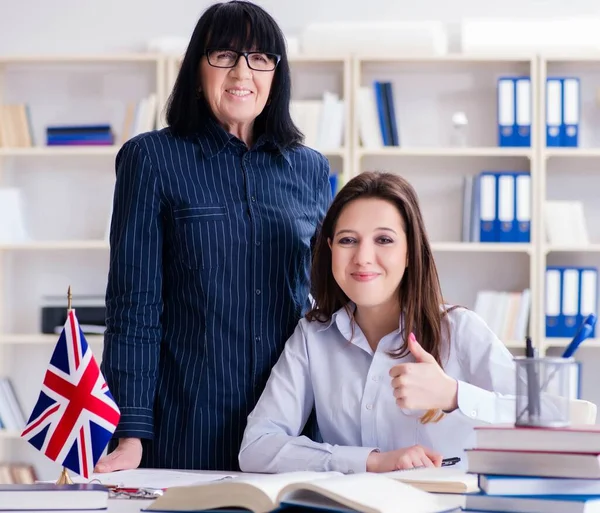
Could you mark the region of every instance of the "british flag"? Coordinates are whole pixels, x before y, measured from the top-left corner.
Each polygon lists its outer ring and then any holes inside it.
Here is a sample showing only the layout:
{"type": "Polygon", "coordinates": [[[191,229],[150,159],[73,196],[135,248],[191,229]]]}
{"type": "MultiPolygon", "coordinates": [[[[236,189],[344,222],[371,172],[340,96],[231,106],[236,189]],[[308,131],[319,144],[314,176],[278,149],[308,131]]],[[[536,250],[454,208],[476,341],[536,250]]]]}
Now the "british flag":
{"type": "Polygon", "coordinates": [[[24,429],[21,436],[49,458],[60,463],[66,468],[86,478],[90,476],[96,463],[101,456],[115,430],[120,418],[120,412],[110,392],[78,323],[74,310],[70,310],[47,369],[38,400],[24,429]]]}

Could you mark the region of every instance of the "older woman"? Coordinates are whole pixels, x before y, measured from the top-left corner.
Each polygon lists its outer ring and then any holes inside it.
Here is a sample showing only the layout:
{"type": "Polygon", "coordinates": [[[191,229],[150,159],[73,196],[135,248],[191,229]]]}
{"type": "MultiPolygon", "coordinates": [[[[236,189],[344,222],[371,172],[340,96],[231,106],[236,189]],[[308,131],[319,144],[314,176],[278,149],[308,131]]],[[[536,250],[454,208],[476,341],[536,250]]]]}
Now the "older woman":
{"type": "Polygon", "coordinates": [[[169,103],[166,129],[140,135],[127,142],[116,157],[117,176],[111,232],[111,256],[106,298],[107,324],[102,369],[123,416],[115,433],[119,446],[96,465],[99,472],[133,468],[137,466],[192,469],[238,469],[237,457],[245,424],[288,337],[308,306],[311,241],[330,201],[329,166],[324,156],[301,145],[301,135],[289,116],[290,74],[283,35],[273,18],[256,5],[241,0],[211,5],[197,22],[169,103]]]}

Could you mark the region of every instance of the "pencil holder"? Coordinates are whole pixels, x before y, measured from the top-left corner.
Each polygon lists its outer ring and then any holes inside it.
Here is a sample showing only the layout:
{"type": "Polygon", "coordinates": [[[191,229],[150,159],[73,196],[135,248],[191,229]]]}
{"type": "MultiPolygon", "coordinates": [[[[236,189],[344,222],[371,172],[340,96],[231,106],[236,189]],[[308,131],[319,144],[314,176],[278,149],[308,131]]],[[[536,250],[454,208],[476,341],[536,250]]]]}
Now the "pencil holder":
{"type": "Polygon", "coordinates": [[[571,425],[570,412],[570,401],[578,397],[579,381],[579,364],[572,358],[548,357],[516,357],[516,414],[515,425],[519,426],[553,428],[564,427],[571,425]]]}

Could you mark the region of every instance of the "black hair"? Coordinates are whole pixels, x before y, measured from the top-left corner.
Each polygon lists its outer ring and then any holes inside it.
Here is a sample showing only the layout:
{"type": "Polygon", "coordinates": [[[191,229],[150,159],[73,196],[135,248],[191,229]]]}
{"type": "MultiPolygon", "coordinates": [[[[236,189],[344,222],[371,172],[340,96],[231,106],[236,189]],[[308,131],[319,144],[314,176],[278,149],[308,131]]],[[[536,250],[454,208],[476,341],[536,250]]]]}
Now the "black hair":
{"type": "Polygon", "coordinates": [[[280,55],[281,59],[275,71],[269,101],[254,123],[254,134],[255,139],[264,134],[271,137],[277,144],[285,148],[295,146],[302,142],[303,138],[302,134],[294,124],[290,115],[291,79],[284,35],[274,19],[263,8],[244,0],[232,0],[227,2],[217,3],[206,9],[198,21],[194,30],[168,102],[167,113],[167,122],[174,134],[184,136],[197,132],[212,114],[202,95],[198,95],[200,63],[208,48],[220,49],[229,48],[240,50],[256,50],[280,55]]]}

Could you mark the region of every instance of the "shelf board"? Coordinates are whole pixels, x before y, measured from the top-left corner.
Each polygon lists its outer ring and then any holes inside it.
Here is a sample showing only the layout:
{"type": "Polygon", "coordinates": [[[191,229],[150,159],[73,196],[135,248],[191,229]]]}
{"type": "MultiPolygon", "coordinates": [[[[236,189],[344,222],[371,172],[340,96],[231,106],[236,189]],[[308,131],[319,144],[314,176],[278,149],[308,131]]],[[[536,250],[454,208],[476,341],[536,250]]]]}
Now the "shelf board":
{"type": "MultiPolygon", "coordinates": [[[[31,334],[0,334],[0,345],[47,344],[56,344],[60,335],[32,333],[31,334]]],[[[103,335],[84,335],[88,343],[103,343],[103,335]]]]}
{"type": "MultiPolygon", "coordinates": [[[[565,347],[571,342],[571,338],[560,338],[545,338],[544,343],[544,347],[565,347]]],[[[588,339],[583,342],[580,348],[593,347],[595,348],[600,347],[600,339],[588,339]]]]}
{"type": "Polygon", "coordinates": [[[421,157],[523,157],[530,158],[532,154],[531,148],[479,147],[461,148],[447,147],[429,148],[425,147],[421,148],[386,147],[384,148],[361,148],[357,150],[359,157],[374,156],[421,157]]]}
{"type": "Polygon", "coordinates": [[[18,431],[2,429],[0,429],[0,439],[18,439],[22,438],[20,437],[21,433],[18,431]]]}
{"type": "Polygon", "coordinates": [[[343,63],[351,58],[347,55],[324,55],[304,54],[298,53],[300,54],[292,54],[287,56],[290,63],[343,63]]]}
{"type": "Polygon", "coordinates": [[[524,243],[477,243],[455,242],[435,242],[431,244],[433,251],[440,252],[477,252],[484,253],[488,252],[507,253],[529,253],[531,250],[531,245],[524,243]]]}
{"type": "Polygon", "coordinates": [[[547,148],[543,150],[543,155],[545,158],[558,157],[566,157],[589,158],[600,158],[600,148],[584,148],[578,147],[576,148],[547,148]]]}
{"type": "Polygon", "coordinates": [[[116,53],[112,54],[51,55],[38,55],[6,56],[0,57],[0,65],[13,64],[61,64],[116,63],[149,62],[156,62],[161,58],[158,54],[148,53],[116,53]]]}
{"type": "Polygon", "coordinates": [[[42,157],[65,156],[106,156],[115,157],[120,147],[116,145],[106,146],[91,146],[56,146],[48,147],[44,146],[17,148],[0,148],[0,156],[17,157],[42,157]]]}
{"type": "Polygon", "coordinates": [[[48,250],[89,250],[96,249],[105,250],[109,249],[109,244],[103,240],[67,240],[65,241],[33,241],[29,242],[4,244],[0,243],[0,251],[27,250],[27,251],[48,250]]]}
{"type": "Polygon", "coordinates": [[[382,55],[371,55],[367,54],[361,55],[357,55],[357,59],[361,62],[404,63],[421,63],[425,64],[432,63],[462,63],[485,64],[492,62],[499,62],[516,63],[531,62],[535,57],[534,55],[522,54],[497,54],[491,53],[487,54],[467,53],[450,53],[443,55],[420,55],[408,54],[400,55],[396,54],[382,55]]]}
{"type": "Polygon", "coordinates": [[[600,252],[600,244],[591,244],[583,246],[566,246],[552,245],[548,245],[544,247],[544,253],[547,254],[553,252],[570,252],[575,253],[582,252],[589,253],[600,252]]]}

